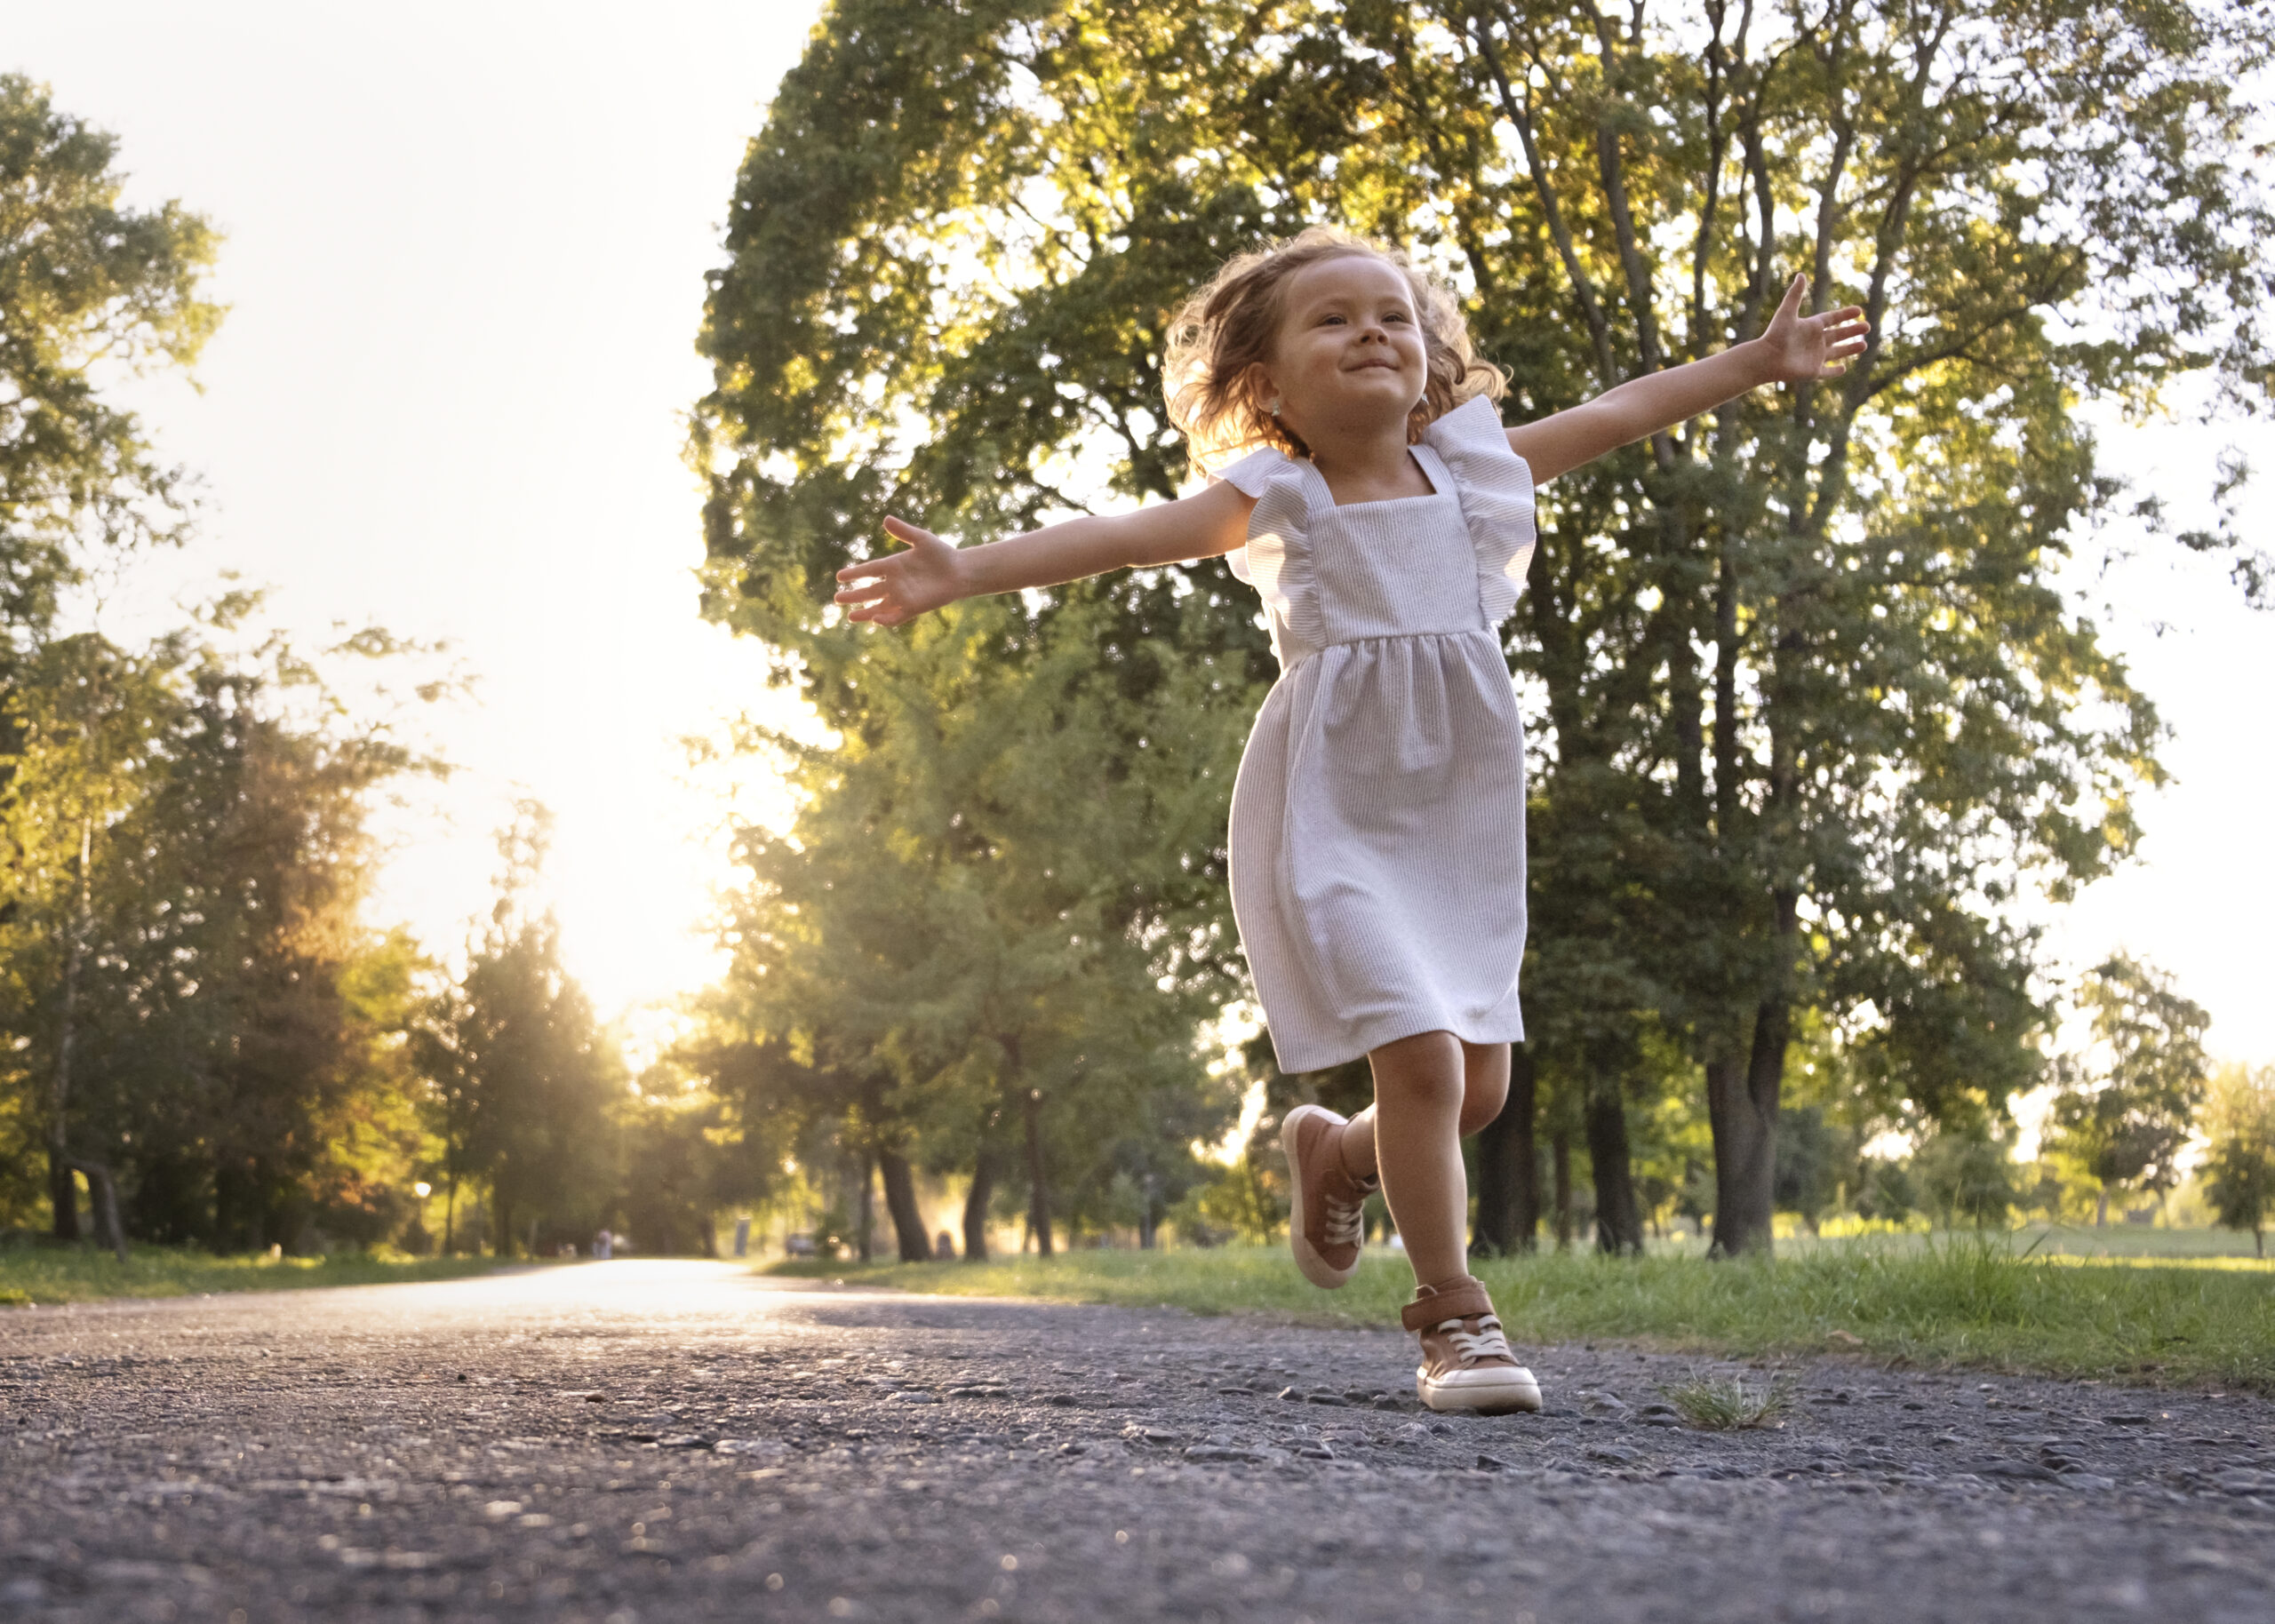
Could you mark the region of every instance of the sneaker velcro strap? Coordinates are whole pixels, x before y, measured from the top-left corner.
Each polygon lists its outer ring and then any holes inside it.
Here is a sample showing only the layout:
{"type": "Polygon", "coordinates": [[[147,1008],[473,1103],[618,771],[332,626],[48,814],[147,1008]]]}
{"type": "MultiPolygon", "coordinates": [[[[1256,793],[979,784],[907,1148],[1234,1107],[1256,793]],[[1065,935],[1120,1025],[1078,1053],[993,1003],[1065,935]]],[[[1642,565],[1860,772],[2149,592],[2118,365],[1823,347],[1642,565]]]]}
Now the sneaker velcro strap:
{"type": "Polygon", "coordinates": [[[1401,1324],[1408,1332],[1418,1332],[1450,1319],[1492,1314],[1493,1307],[1484,1285],[1473,1278],[1463,1277],[1433,1288],[1401,1309],[1401,1324]]]}

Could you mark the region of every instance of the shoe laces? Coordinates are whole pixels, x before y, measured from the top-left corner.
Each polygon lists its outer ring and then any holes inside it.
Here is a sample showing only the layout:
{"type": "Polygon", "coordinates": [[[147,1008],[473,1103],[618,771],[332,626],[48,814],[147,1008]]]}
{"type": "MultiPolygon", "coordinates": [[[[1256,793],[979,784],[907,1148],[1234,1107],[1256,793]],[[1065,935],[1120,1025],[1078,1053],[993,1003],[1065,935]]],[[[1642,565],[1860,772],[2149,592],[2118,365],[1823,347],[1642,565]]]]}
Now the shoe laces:
{"type": "Polygon", "coordinates": [[[1364,1195],[1363,1191],[1358,1200],[1339,1199],[1331,1193],[1324,1198],[1324,1229],[1326,1239],[1331,1246],[1361,1245],[1363,1238],[1363,1207],[1364,1195]]]}
{"type": "Polygon", "coordinates": [[[1461,1363],[1467,1366],[1487,1358],[1502,1358],[1515,1363],[1514,1355],[1505,1338],[1498,1317],[1489,1314],[1469,1322],[1457,1318],[1440,1323],[1435,1329],[1447,1337],[1461,1363]],[[1474,1331],[1466,1327],[1473,1323],[1474,1331]]]}

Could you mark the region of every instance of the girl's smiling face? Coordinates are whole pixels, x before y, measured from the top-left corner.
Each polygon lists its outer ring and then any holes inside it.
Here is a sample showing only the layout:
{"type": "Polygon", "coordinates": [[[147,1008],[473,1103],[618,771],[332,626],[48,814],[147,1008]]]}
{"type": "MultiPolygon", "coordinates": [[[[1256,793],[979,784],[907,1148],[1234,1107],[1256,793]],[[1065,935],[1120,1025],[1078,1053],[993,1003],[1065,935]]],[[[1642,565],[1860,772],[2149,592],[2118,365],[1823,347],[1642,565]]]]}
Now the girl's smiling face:
{"type": "Polygon", "coordinates": [[[1358,434],[1395,433],[1403,443],[1407,420],[1425,391],[1426,346],[1409,281],[1398,268],[1372,255],[1354,252],[1316,262],[1290,275],[1283,291],[1281,319],[1267,371],[1267,388],[1281,402],[1281,421],[1306,444],[1358,434]]]}

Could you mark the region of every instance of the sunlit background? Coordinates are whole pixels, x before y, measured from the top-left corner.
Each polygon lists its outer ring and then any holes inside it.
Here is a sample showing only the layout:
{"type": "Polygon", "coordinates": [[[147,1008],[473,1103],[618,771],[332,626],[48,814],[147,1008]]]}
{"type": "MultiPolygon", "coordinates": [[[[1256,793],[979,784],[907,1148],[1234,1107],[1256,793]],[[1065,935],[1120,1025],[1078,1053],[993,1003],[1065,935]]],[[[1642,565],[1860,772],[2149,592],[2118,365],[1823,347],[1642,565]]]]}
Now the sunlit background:
{"type": "MultiPolygon", "coordinates": [[[[271,587],[276,619],[314,637],[334,622],[377,621],[406,636],[451,641],[476,697],[427,718],[435,744],[465,770],[405,817],[378,905],[446,952],[485,905],[496,829],[518,795],[542,800],[558,816],[549,885],[570,961],[603,1009],[644,1022],[718,967],[706,926],[730,816],[781,816],[778,784],[690,773],[682,740],[746,710],[786,720],[791,707],[764,686],[762,657],[697,617],[698,490],[682,462],[682,414],[708,382],[691,346],[736,169],[778,76],[797,59],[818,6],[802,0],[643,7],[80,4],[7,10],[0,65],[52,84],[59,104],[121,137],[136,204],[178,197],[226,234],[214,291],[232,310],[189,386],[160,380],[136,393],[163,450],[202,475],[206,511],[195,545],[142,565],[102,611],[115,625],[210,591],[225,570],[271,587]]],[[[2178,782],[2146,806],[2147,860],[2048,919],[2071,966],[2121,945],[2159,963],[2215,1015],[2210,1047],[2224,1058],[2275,1060],[2275,998],[2267,993],[2275,870],[2266,853],[2275,621],[2246,610],[2219,569],[2152,549],[2107,578],[2078,572],[2111,637],[2178,732],[2165,756],[2178,782]]],[[[2104,436],[2113,463],[2194,513],[2221,444],[2242,443],[2275,468],[2275,435],[2112,424],[2104,436]]]]}

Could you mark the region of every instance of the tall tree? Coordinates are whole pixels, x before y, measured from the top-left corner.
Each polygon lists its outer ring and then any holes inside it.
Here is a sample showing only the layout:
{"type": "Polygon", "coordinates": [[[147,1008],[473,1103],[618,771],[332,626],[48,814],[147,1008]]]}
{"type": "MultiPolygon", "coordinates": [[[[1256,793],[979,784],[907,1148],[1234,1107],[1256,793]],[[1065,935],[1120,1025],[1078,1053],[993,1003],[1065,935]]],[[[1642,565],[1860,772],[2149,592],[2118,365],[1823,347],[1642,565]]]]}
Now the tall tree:
{"type": "MultiPolygon", "coordinates": [[[[1155,1222],[1180,1169],[1171,1164],[1215,1118],[1195,1031],[1230,991],[1210,914],[1169,905],[1187,886],[1181,864],[1223,813],[1247,692],[1206,664],[1161,672],[1143,705],[1129,699],[1090,633],[1111,611],[1092,605],[1049,626],[1029,662],[1005,656],[1020,618],[1002,605],[969,605],[871,653],[863,677],[873,709],[869,727],[828,751],[789,745],[808,801],[785,836],[751,832],[741,848],[754,880],[733,916],[734,968],[714,999],[714,1074],[744,1079],[752,1114],[834,1114],[860,1152],[970,1169],[980,1200],[966,1239],[983,1249],[989,1189],[1007,1174],[1026,1188],[1031,1233],[1047,1252],[1066,1197],[1124,1173],[1151,1195],[1140,1228],[1155,1222]]],[[[1132,657],[1163,662],[1167,650],[1142,644],[1132,657]]],[[[922,1242],[902,1229],[905,1253],[922,1242]]]]}
{"type": "MultiPolygon", "coordinates": [[[[9,907],[0,923],[1,1019],[14,1039],[20,1086],[36,1087],[59,1166],[81,1163],[98,1184],[116,1179],[142,1233],[225,1245],[294,1244],[315,1216],[383,1226],[394,1199],[378,1169],[410,1155],[392,1038],[418,958],[407,941],[376,936],[361,919],[373,856],[365,821],[373,795],[416,763],[387,725],[347,722],[311,663],[278,639],[228,649],[252,602],[228,599],[203,625],[132,651],[91,635],[51,640],[19,665],[4,708],[18,744],[0,800],[9,907]]],[[[59,1234],[76,1226],[76,1197],[67,1178],[52,1193],[59,1234]]],[[[349,653],[392,653],[393,641],[376,632],[349,640],[349,653]]]]}
{"type": "Polygon", "coordinates": [[[2220,1225],[2252,1233],[2256,1254],[2264,1257],[2264,1230],[2269,1215],[2275,1213],[2275,1067],[2249,1068],[2231,1063],[2214,1077],[2204,1126],[2207,1144],[2203,1166],[2207,1191],[2220,1225]]]}
{"type": "Polygon", "coordinates": [[[81,575],[92,549],[172,539],[182,523],[179,474],[157,462],[135,415],[104,393],[105,383],[148,369],[189,366],[222,314],[198,291],[217,245],[211,226],[172,201],[148,211],[124,207],[116,139],[55,107],[46,87],[11,73],[0,76],[0,621],[10,653],[18,654],[54,622],[59,593],[81,575]]]}
{"type": "MultiPolygon", "coordinates": [[[[1706,9],[1699,18],[1487,4],[1433,8],[1456,40],[1450,69],[1473,93],[1469,150],[1505,154],[1437,188],[1525,405],[1536,411],[1750,335],[1784,270],[1808,269],[1820,303],[1862,303],[1875,327],[1874,346],[1841,382],[1751,399],[1557,483],[1530,586],[1528,665],[1543,681],[1549,776],[1539,823],[1539,1000],[1549,1032],[1640,1005],[1668,1015],[1702,1060],[1716,1136],[1718,1247],[1768,1247],[1781,1080],[1798,1010],[1824,1007],[1877,1058],[1890,1087],[1934,1114],[1969,1087],[2001,1094],[2030,1078],[2032,943],[2001,923],[2019,874],[2065,889],[2130,848],[2127,783],[2151,777],[2152,715],[2050,585],[2062,554],[2111,499],[2069,402],[2083,395],[2143,402],[2183,370],[2253,375],[2261,201],[2236,171],[2244,129],[2227,77],[2266,31],[2242,10],[1968,4],[1706,9]],[[2230,224],[2216,243],[2170,225],[2199,208],[2230,224]]],[[[1460,125],[1412,136],[1409,152],[1464,140],[1460,125]]],[[[1385,45],[1427,51],[1393,19],[1385,45]]]]}
{"type": "Polygon", "coordinates": [[[53,640],[20,660],[5,699],[4,721],[15,744],[0,800],[9,848],[9,904],[0,934],[17,1054],[26,1063],[14,1079],[44,1119],[48,1194],[54,1238],[75,1241],[81,1234],[75,1174],[91,1178],[114,1246],[122,1246],[112,1158],[88,1141],[86,1035],[100,1001],[90,970],[117,933],[103,929],[115,880],[114,841],[120,824],[164,778],[165,736],[179,731],[184,708],[175,682],[182,649],[170,642],[139,658],[96,636],[53,640]]]}
{"type": "Polygon", "coordinates": [[[2055,1148],[2097,1183],[2096,1225],[2105,1224],[2111,1190],[2131,1187],[2167,1194],[2179,1180],[2178,1157],[2187,1145],[2208,1082],[2208,1063],[2201,1042],[2211,1018],[2207,1011],[2175,991],[2168,975],[2121,953],[2087,975],[2076,1000],[2090,1024],[2090,1041],[2081,1053],[2064,1057],[2056,1069],[2061,1087],[2051,1111],[2055,1148]]]}
{"type": "Polygon", "coordinates": [[[460,1180],[478,1176],[489,1187],[492,1249],[509,1256],[547,1227],[559,1238],[595,1230],[616,1189],[610,1111],[626,1081],[620,1057],[561,958],[558,922],[532,898],[550,841],[551,813],[525,800],[499,838],[501,865],[491,921],[469,948],[464,972],[435,999],[421,1023],[415,1055],[431,1088],[429,1109],[437,1136],[443,1140],[453,1214],[460,1180]]]}
{"type": "MultiPolygon", "coordinates": [[[[123,208],[116,139],[56,108],[47,89],[20,75],[0,75],[0,682],[38,681],[22,669],[53,628],[61,593],[82,577],[91,557],[119,546],[173,538],[183,520],[178,474],[157,462],[136,418],[102,388],[122,373],[192,363],[221,314],[198,292],[216,241],[208,224],[172,202],[152,211],[123,208]]],[[[76,1237],[77,1225],[68,1149],[68,1044],[52,1079],[47,1126],[48,1176],[58,1234],[76,1237]]],[[[0,776],[9,771],[17,736],[0,736],[0,776]]]]}

